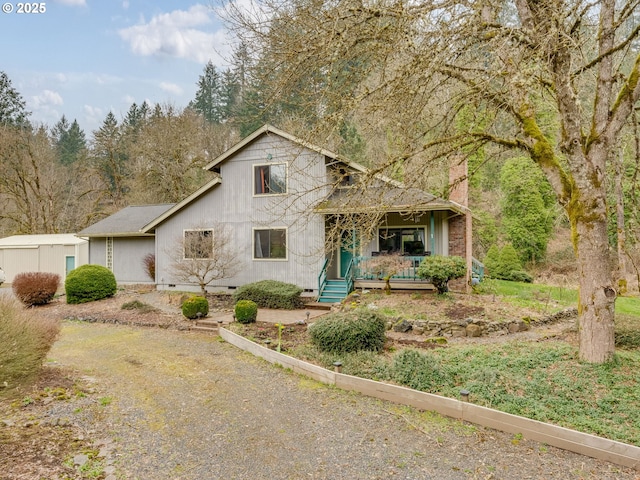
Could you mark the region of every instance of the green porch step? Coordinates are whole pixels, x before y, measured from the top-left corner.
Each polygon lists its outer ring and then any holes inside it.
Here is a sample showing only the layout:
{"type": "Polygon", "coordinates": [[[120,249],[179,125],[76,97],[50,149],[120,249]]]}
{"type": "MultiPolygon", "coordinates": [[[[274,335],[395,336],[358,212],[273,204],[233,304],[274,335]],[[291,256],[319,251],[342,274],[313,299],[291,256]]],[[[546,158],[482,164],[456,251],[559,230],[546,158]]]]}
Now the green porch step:
{"type": "Polygon", "coordinates": [[[318,303],[334,303],[342,301],[349,294],[348,289],[347,282],[343,280],[327,280],[327,281],[318,299],[318,303]]]}

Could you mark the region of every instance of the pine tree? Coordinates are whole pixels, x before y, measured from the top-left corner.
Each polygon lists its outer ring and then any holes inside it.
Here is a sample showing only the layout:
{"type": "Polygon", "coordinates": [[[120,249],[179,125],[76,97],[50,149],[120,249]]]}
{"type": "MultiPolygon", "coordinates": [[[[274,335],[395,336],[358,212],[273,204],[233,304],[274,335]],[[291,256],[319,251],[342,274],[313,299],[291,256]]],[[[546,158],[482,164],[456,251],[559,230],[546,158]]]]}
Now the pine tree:
{"type": "Polygon", "coordinates": [[[59,162],[64,165],[69,165],[81,158],[86,151],[87,144],[84,132],[75,119],[70,126],[64,114],[60,121],[53,127],[52,132],[53,139],[55,144],[57,157],[59,162]]]}
{"type": "Polygon", "coordinates": [[[123,207],[125,203],[125,196],[127,189],[126,183],[128,174],[126,161],[127,157],[121,143],[121,130],[114,114],[109,112],[100,128],[94,132],[94,141],[93,156],[97,169],[103,177],[108,195],[112,198],[114,205],[118,207],[123,207]]]}
{"type": "Polygon", "coordinates": [[[4,71],[0,71],[0,125],[25,126],[29,125],[28,117],[31,113],[25,110],[25,102],[20,94],[12,85],[11,81],[4,71]]]}
{"type": "Polygon", "coordinates": [[[221,76],[213,64],[210,60],[205,67],[203,75],[199,76],[198,89],[194,100],[190,102],[189,107],[203,116],[207,122],[215,124],[221,123],[223,115],[223,111],[221,76]]]}

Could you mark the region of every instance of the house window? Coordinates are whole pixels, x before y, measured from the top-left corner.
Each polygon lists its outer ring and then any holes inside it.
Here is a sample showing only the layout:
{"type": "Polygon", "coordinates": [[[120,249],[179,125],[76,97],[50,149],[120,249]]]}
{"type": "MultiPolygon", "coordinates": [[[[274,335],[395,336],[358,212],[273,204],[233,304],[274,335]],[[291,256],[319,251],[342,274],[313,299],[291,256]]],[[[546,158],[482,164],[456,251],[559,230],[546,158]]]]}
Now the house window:
{"type": "Polygon", "coordinates": [[[257,195],[278,194],[282,194],[286,193],[286,164],[254,165],[254,193],[257,195]]]}
{"type": "Polygon", "coordinates": [[[352,187],[355,183],[355,173],[344,168],[340,168],[336,170],[336,174],[338,183],[338,186],[342,188],[347,187],[352,187]]]}
{"type": "Polygon", "coordinates": [[[208,259],[212,258],[213,252],[213,230],[184,230],[184,259],[208,259]]]}
{"type": "Polygon", "coordinates": [[[424,228],[389,228],[387,229],[380,229],[379,234],[379,252],[421,256],[425,255],[425,233],[424,228]]]}
{"type": "Polygon", "coordinates": [[[286,241],[287,231],[283,228],[281,229],[254,229],[254,259],[287,259],[286,241]]]}

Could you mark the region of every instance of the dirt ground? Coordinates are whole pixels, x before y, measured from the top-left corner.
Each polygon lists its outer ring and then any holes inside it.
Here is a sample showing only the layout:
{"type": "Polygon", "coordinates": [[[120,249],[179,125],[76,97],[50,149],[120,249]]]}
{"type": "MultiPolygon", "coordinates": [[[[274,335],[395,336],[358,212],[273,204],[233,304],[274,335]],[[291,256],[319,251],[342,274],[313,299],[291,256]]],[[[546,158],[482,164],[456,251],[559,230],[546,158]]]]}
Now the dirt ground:
{"type": "MultiPolygon", "coordinates": [[[[118,463],[111,440],[103,438],[102,426],[105,419],[105,410],[114,399],[110,396],[112,391],[76,369],[70,369],[57,363],[54,358],[43,370],[41,377],[35,383],[4,394],[0,402],[0,479],[66,479],[99,478],[110,480],[133,478],[117,472],[118,463]]],[[[90,322],[151,327],[148,331],[159,330],[187,330],[191,323],[179,313],[180,296],[133,288],[120,292],[113,298],[81,305],[67,305],[61,298],[46,306],[32,309],[34,316],[52,316],[61,320],[71,318],[83,320],[82,326],[90,322]],[[136,300],[147,307],[123,310],[122,306],[136,300]]],[[[400,303],[412,314],[455,316],[482,315],[492,319],[508,313],[506,306],[476,299],[468,303],[464,297],[453,298],[450,305],[443,310],[427,297],[396,294],[387,297],[375,297],[377,308],[389,308],[400,303]]],[[[640,479],[633,472],[585,459],[589,466],[584,469],[576,466],[575,459],[569,455],[573,472],[567,476],[534,476],[521,478],[603,478],[640,479]]],[[[306,325],[289,325],[282,332],[283,350],[305,339],[306,325]]],[[[539,327],[525,333],[529,335],[571,337],[569,325],[539,327]]],[[[251,334],[257,339],[277,338],[277,328],[272,324],[254,324],[251,334]]],[[[151,361],[147,354],[143,358],[133,351],[118,356],[129,368],[141,367],[151,361]]],[[[229,312],[231,308],[230,298],[217,296],[211,299],[211,314],[229,312]]],[[[461,474],[450,478],[514,478],[493,474],[491,469],[482,469],[483,475],[461,474]]],[[[198,478],[187,475],[176,475],[157,478],[198,478]]],[[[399,478],[440,478],[427,476],[420,477],[402,476],[401,472],[399,478]]],[[[406,336],[389,341],[416,340],[406,336]]],[[[506,341],[502,336],[483,341],[506,341]]],[[[463,437],[457,448],[465,449],[463,437]]],[[[532,312],[518,311],[517,316],[532,312]]],[[[85,350],[94,347],[87,344],[85,350]]],[[[322,476],[308,478],[332,478],[322,476]]]]}

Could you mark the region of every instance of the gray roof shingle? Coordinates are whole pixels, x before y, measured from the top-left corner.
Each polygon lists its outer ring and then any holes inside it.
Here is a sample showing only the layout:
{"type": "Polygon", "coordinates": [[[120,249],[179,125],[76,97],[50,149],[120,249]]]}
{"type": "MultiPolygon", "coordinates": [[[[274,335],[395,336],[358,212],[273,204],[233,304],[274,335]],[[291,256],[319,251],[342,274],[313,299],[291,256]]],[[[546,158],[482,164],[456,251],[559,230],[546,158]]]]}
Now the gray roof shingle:
{"type": "Polygon", "coordinates": [[[164,213],[176,204],[170,204],[129,206],[77,233],[78,236],[87,237],[122,236],[137,236],[150,235],[140,232],[142,228],[156,218],[164,213]]]}

